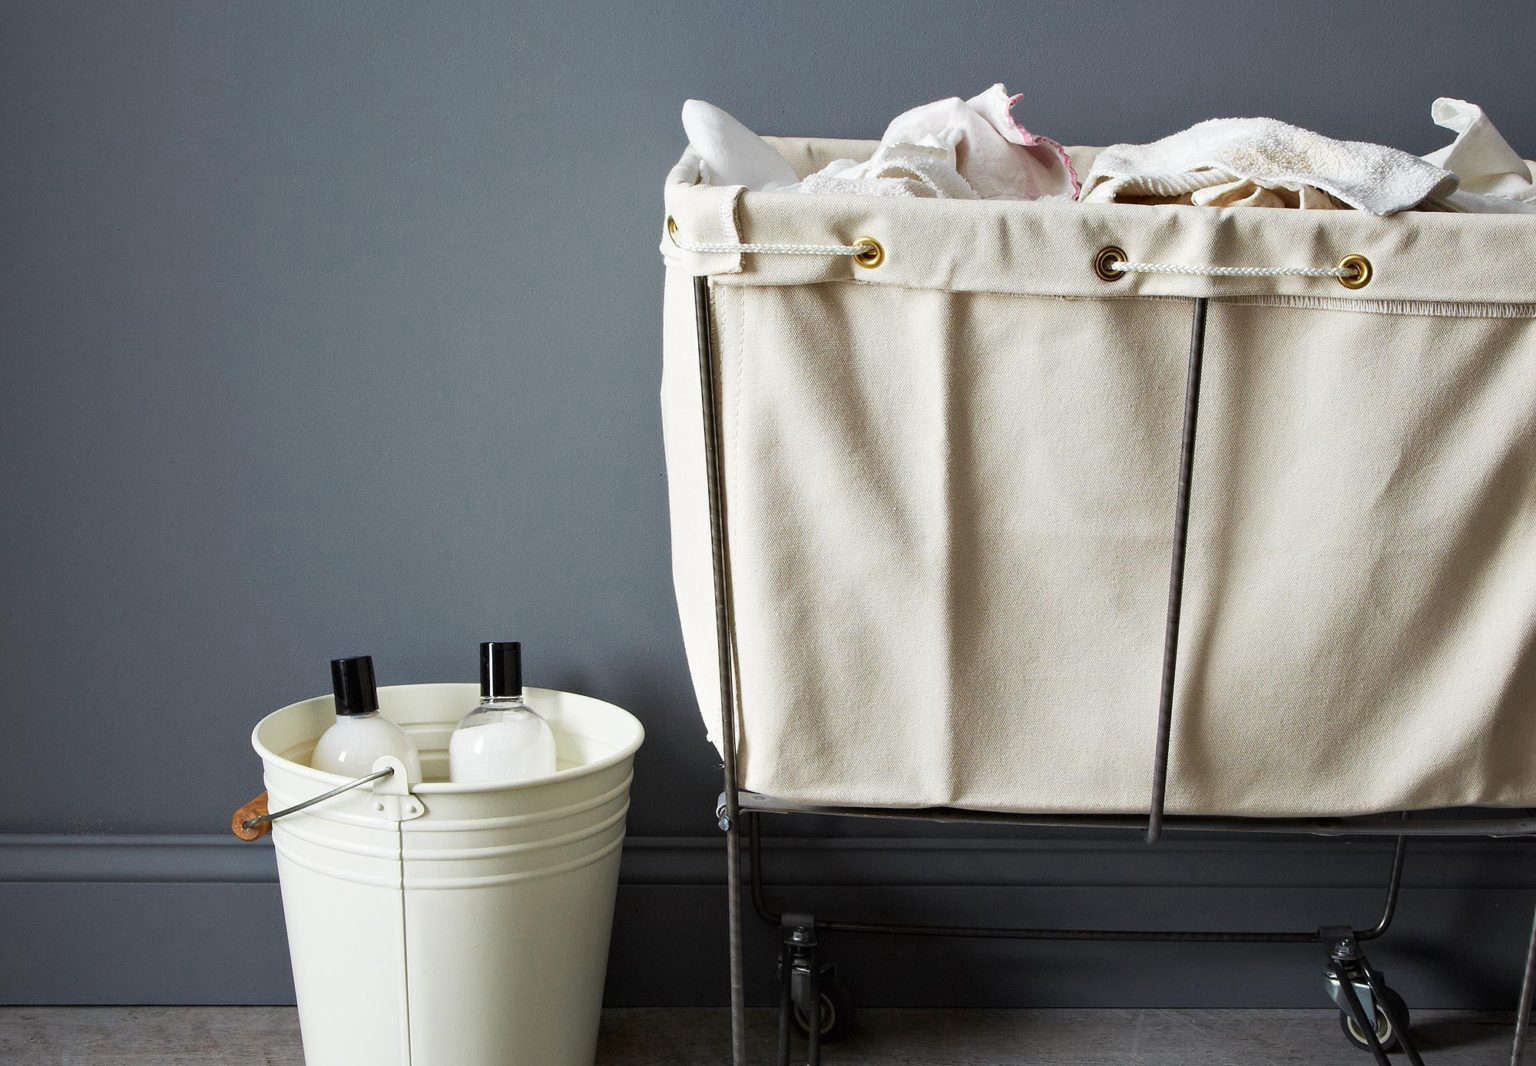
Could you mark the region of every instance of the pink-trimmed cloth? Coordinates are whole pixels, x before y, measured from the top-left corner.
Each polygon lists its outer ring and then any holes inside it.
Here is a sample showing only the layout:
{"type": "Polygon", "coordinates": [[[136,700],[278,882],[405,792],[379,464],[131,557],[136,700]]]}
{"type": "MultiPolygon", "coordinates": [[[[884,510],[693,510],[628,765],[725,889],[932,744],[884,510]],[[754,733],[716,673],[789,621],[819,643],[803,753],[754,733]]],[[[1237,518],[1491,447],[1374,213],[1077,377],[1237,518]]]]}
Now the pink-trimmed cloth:
{"type": "Polygon", "coordinates": [[[973,158],[962,160],[962,174],[966,173],[966,166],[983,171],[978,177],[985,185],[991,185],[994,175],[1004,179],[1002,183],[1006,189],[1035,189],[1039,191],[1024,194],[1014,191],[995,193],[985,192],[976,180],[968,179],[984,198],[1035,198],[1060,195],[1075,197],[1080,189],[1080,182],[1069,156],[1062,144],[1050,138],[1033,134],[1013,118],[1012,111],[1024,94],[1008,94],[1003,85],[999,83],[965,102],[967,106],[978,114],[1007,142],[1025,150],[1032,165],[1008,167],[1005,160],[1016,159],[1018,154],[1005,151],[999,152],[994,162],[994,146],[981,138],[967,138],[967,154],[973,158]]]}
{"type": "Polygon", "coordinates": [[[1023,96],[1009,94],[1000,82],[967,101],[955,96],[910,109],[893,119],[872,156],[865,160],[839,159],[797,183],[793,169],[765,142],[723,110],[696,99],[685,102],[682,120],[705,181],[715,184],[744,186],[751,189],[863,195],[973,199],[1075,199],[1081,185],[1067,152],[1058,141],[1033,134],[1013,119],[1012,109],[1023,96]]]}
{"type": "MultiPolygon", "coordinates": [[[[804,191],[815,191],[835,178],[837,191],[859,191],[859,181],[868,183],[870,193],[901,193],[889,185],[906,185],[909,159],[918,153],[953,153],[953,169],[977,199],[1038,199],[1052,197],[1075,198],[1080,185],[1068,154],[1059,142],[1031,133],[1014,119],[1011,111],[1023,95],[1010,95],[1000,82],[967,101],[955,96],[923,105],[898,115],[888,126],[874,157],[864,165],[842,160],[804,182],[804,191]]],[[[905,194],[967,197],[964,192],[939,191],[926,182],[927,188],[913,188],[905,194]]]]}

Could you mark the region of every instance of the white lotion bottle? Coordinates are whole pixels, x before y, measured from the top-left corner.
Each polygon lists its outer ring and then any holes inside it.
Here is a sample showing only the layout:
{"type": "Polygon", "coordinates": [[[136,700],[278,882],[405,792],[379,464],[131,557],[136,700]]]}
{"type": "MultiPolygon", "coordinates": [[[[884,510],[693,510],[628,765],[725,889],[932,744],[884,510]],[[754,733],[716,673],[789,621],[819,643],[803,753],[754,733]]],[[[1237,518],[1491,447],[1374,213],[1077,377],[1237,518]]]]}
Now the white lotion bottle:
{"type": "Polygon", "coordinates": [[[450,738],[450,780],[455,783],[494,785],[511,784],[553,774],[556,769],[556,744],[550,725],[523,702],[520,644],[516,642],[485,642],[480,645],[480,703],[463,718],[450,738]]]}
{"type": "Polygon", "coordinates": [[[422,778],[419,754],[415,745],[400,727],[379,715],[379,702],[371,656],[331,660],[331,669],[336,721],[320,736],[311,759],[312,767],[331,773],[357,778],[372,773],[374,763],[380,756],[394,756],[405,766],[409,784],[419,783],[422,778]]]}

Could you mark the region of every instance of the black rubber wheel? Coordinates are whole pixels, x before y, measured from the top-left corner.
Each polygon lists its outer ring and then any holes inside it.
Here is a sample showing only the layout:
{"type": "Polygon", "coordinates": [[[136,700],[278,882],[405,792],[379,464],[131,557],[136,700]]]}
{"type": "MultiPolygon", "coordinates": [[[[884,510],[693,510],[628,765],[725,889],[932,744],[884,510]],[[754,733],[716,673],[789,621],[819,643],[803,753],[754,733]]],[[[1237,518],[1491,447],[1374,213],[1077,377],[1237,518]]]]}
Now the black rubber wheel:
{"type": "MultiPolygon", "coordinates": [[[[1405,1027],[1410,1024],[1408,1008],[1400,996],[1391,988],[1383,988],[1382,1001],[1376,1004],[1375,1014],[1377,1040],[1384,1050],[1390,1053],[1401,1048],[1400,1026],[1405,1027]]],[[[1352,1045],[1361,1050],[1369,1052],[1370,1048],[1366,1038],[1348,1012],[1341,1010],[1339,1017],[1341,1030],[1352,1045]]]]}
{"type": "MultiPolygon", "coordinates": [[[[853,1007],[845,985],[831,973],[821,975],[820,983],[820,1010],[821,1042],[827,1044],[836,1043],[848,1037],[852,1033],[853,1017],[853,1007]]],[[[794,1021],[802,1035],[808,1035],[810,1030],[809,1018],[806,1011],[797,1003],[793,1010],[794,1021]]]]}

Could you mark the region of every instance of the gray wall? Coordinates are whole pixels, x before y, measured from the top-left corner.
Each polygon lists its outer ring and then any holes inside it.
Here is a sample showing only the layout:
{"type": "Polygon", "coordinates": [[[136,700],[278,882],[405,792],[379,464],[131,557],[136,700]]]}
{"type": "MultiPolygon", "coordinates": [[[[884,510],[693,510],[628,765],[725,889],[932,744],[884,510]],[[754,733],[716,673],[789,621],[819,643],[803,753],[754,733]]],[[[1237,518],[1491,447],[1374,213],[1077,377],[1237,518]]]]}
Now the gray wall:
{"type": "MultiPolygon", "coordinates": [[[[874,137],[900,108],[1006,79],[1030,128],[1076,144],[1152,138],[1213,114],[1270,114],[1327,132],[1427,151],[1446,139],[1427,119],[1431,98],[1448,93],[1483,103],[1513,142],[1536,155],[1532,5],[1414,3],[926,4],[71,3],[9,3],[0,12],[0,692],[0,897],[5,928],[70,928],[80,885],[131,884],[135,911],[217,916],[250,891],[273,901],[266,855],[233,886],[215,841],[232,807],[260,786],[247,732],[263,711],[324,690],[329,656],[372,652],[385,682],[470,678],[475,641],[495,634],[524,640],[532,683],[584,691],[632,708],[647,724],[630,829],[651,858],[625,867],[627,900],[691,879],[665,864],[709,845],[716,770],[687,683],[671,593],[658,411],[660,180],[683,146],[676,112],[687,95],[713,100],[763,132],[874,137]],[[135,840],[179,858],[165,869],[134,864],[135,840]],[[206,902],[190,908],[164,882],[196,882],[206,902]]],[[[149,976],[138,998],[282,998],[281,941],[270,941],[272,980],[238,993],[197,981],[198,952],[180,958],[184,983],[149,976]]],[[[1436,881],[1445,914],[1469,913],[1526,883],[1508,869],[1490,880],[1470,861],[1465,878],[1436,881]]],[[[73,975],[62,955],[54,971],[0,992],[11,999],[133,996],[73,975]]],[[[1222,870],[1272,885],[1288,865],[1218,850],[1222,870]]],[[[647,915],[670,911],[638,905],[616,948],[616,967],[637,963],[647,915]]],[[[1299,887],[1347,888],[1359,873],[1312,851],[1317,866],[1299,887]]],[[[716,971],[678,988],[680,999],[717,996],[716,971]]],[[[843,878],[926,879],[842,862],[843,878]]],[[[1089,970],[1086,997],[1134,996],[1089,970]]],[[[1129,855],[1097,883],[1140,884],[1129,855]]],[[[1210,912],[1169,903],[1158,915],[1195,922],[1210,912]]],[[[1030,959],[1029,948],[989,946],[986,958],[1030,959]]],[[[1039,998],[1007,983],[976,998],[1039,998]]],[[[1180,868],[1189,885],[1216,877],[1198,863],[1180,868]]]]}

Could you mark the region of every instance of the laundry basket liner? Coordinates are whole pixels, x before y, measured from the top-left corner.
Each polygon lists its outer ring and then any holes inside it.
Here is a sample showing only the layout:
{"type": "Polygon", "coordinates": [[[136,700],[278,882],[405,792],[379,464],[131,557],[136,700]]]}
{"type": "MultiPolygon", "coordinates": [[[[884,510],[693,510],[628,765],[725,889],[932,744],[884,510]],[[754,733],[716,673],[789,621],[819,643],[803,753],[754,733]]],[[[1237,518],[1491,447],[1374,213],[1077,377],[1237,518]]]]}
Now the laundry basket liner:
{"type": "MultiPolygon", "coordinates": [[[[687,154],[666,183],[663,409],[676,590],[691,673],[710,738],[721,743],[714,600],[693,276],[708,275],[718,403],[740,786],[813,804],[1129,814],[1148,808],[1192,298],[1208,298],[1167,808],[1192,815],[1323,816],[1462,805],[1536,806],[1536,271],[1536,219],[1413,211],[1384,219],[1355,212],[799,195],[707,186],[687,154]],[[684,245],[846,244],[878,240],[884,261],[871,269],[846,256],[687,251],[684,245]],[[1371,283],[1353,290],[1328,277],[1206,275],[1203,267],[1332,267],[1351,253],[1372,263],[1371,283]],[[1110,245],[1136,261],[1194,268],[1103,280],[1092,263],[1110,245]]],[[[873,142],[775,140],[799,172],[872,152],[873,142]]]]}

